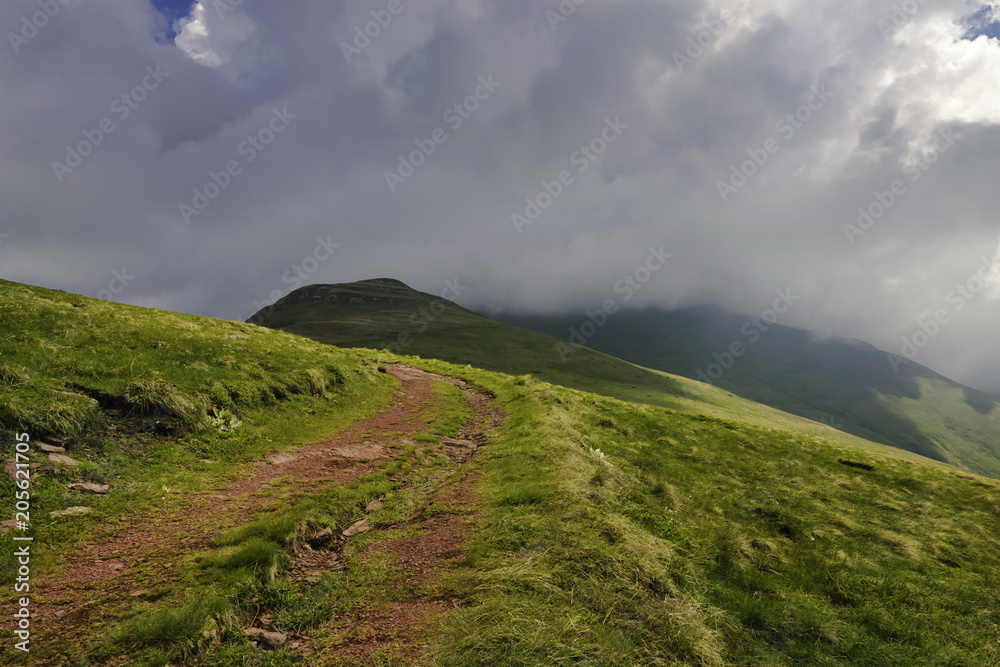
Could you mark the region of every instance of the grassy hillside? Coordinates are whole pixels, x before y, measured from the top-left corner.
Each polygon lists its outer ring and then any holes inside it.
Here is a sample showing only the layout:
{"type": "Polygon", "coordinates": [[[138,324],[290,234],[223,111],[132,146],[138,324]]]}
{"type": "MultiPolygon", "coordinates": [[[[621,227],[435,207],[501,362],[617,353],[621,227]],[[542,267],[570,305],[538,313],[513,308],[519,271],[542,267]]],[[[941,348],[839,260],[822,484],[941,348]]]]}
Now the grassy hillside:
{"type": "Polygon", "coordinates": [[[484,459],[483,508],[464,568],[454,574],[454,585],[471,600],[455,614],[435,654],[440,665],[893,665],[994,665],[1000,660],[1000,614],[994,600],[1000,565],[1000,484],[992,480],[879,455],[783,429],[769,429],[617,401],[522,378],[515,380],[466,371],[502,396],[511,415],[501,437],[484,459]]]}
{"type": "MultiPolygon", "coordinates": [[[[640,365],[691,378],[707,379],[710,366],[737,341],[745,345],[745,355],[724,360],[733,365],[712,383],[745,398],[812,419],[824,420],[860,437],[884,443],[994,477],[1000,477],[1000,400],[952,381],[923,366],[900,359],[895,366],[886,353],[862,341],[837,338],[820,338],[807,331],[779,325],[762,324],[766,331],[754,325],[747,316],[706,307],[671,311],[620,312],[586,342],[590,347],[640,365]]],[[[501,317],[504,321],[558,336],[567,337],[571,326],[579,326],[579,317],[501,317]]]]}
{"type": "Polygon", "coordinates": [[[556,384],[603,393],[628,400],[671,401],[684,395],[686,384],[664,375],[585,348],[573,351],[563,359],[555,339],[524,329],[514,328],[482,316],[446,300],[416,291],[397,281],[382,279],[342,285],[315,285],[298,289],[250,318],[248,322],[286,331],[341,347],[383,349],[398,353],[442,360],[516,375],[532,374],[556,384]]]}
{"type": "MultiPolygon", "coordinates": [[[[710,401],[678,394],[692,410],[634,403],[541,381],[432,360],[334,348],[254,326],[116,305],[4,282],[0,286],[0,351],[6,378],[0,392],[4,443],[26,430],[33,439],[66,435],[67,453],[84,461],[82,468],[38,467],[32,492],[34,597],[51,625],[60,594],[51,589],[68,557],[89,560],[116,536],[152,519],[150,544],[175,539],[182,546],[170,562],[126,563],[151,581],[173,571],[171,582],[142,592],[107,584],[100,607],[70,634],[53,637],[39,620],[31,656],[0,645],[3,664],[278,666],[340,667],[357,664],[454,666],[535,665],[992,665],[1000,663],[1000,615],[994,599],[1000,576],[1000,484],[898,450],[863,442],[708,388],[710,401]],[[292,452],[385,409],[398,381],[377,369],[391,360],[466,379],[494,395],[506,415],[458,477],[448,477],[433,447],[468,414],[455,387],[441,387],[417,442],[355,482],[314,490],[308,479],[290,479],[255,491],[259,509],[229,514],[222,534],[203,534],[205,516],[190,511],[194,497],[211,498],[220,482],[243,479],[271,451],[292,452]],[[349,525],[375,497],[384,504],[361,544],[376,545],[420,532],[415,522],[431,516],[467,524],[466,537],[441,580],[420,583],[422,600],[447,602],[448,613],[415,654],[411,637],[397,637],[367,664],[336,652],[379,633],[357,616],[393,605],[407,579],[402,560],[351,557],[345,568],[326,571],[311,585],[292,580],[289,565],[308,530],[349,525]],[[319,650],[309,655],[289,646],[264,651],[241,632],[247,619],[265,614],[279,631],[309,638],[319,650]],[[83,499],[66,485],[83,477],[112,485],[108,497],[83,499]],[[472,504],[423,500],[432,488],[469,487],[472,504]],[[86,502],[96,509],[91,515],[52,520],[47,511],[86,502]],[[213,422],[211,408],[235,411],[243,424],[213,422]],[[350,621],[358,629],[348,636],[340,628],[350,621]],[[711,409],[738,416],[717,419],[711,409]]],[[[11,591],[11,537],[0,537],[3,588],[11,591]]],[[[6,476],[0,484],[0,503],[12,508],[14,486],[6,476]]],[[[493,350],[513,357],[498,334],[493,350]]]]}
{"type": "MultiPolygon", "coordinates": [[[[32,478],[28,531],[0,529],[0,604],[12,612],[16,563],[13,536],[33,536],[30,594],[37,608],[58,609],[65,602],[48,590],[48,576],[60,573],[66,554],[100,544],[134,523],[185,511],[190,495],[238,473],[267,454],[334,433],[387,405],[397,383],[380,372],[368,354],[336,349],[294,336],[245,324],[114,304],[67,293],[0,281],[0,435],[6,467],[26,459],[15,459],[15,435],[25,433],[29,437],[32,478]],[[49,461],[39,447],[44,443],[62,446],[75,464],[49,461]],[[69,489],[76,482],[110,486],[109,494],[100,497],[69,489]],[[51,514],[71,507],[87,507],[93,511],[85,516],[57,517],[51,514]]],[[[31,655],[14,652],[12,640],[0,645],[0,663],[63,664],[36,661],[69,652],[81,638],[52,636],[46,622],[36,622],[31,655]]],[[[16,486],[7,472],[0,476],[0,521],[14,520],[16,486]]],[[[216,591],[214,578],[228,572],[223,566],[204,583],[216,610],[228,609],[225,594],[235,585],[234,581],[216,591]]],[[[100,612],[118,621],[130,609],[141,611],[151,607],[146,598],[126,599],[100,612]]],[[[165,588],[155,594],[169,601],[185,594],[184,590],[165,588]]],[[[124,645],[132,644],[132,628],[119,628],[124,645]]],[[[98,624],[88,646],[93,647],[107,628],[98,624]]],[[[149,570],[162,572],[166,563],[148,563],[149,570]]],[[[11,638],[9,620],[3,623],[4,635],[11,638]]]]}
{"type": "MultiPolygon", "coordinates": [[[[494,320],[388,279],[340,285],[318,285],[300,288],[250,320],[338,346],[380,348],[517,375],[528,374],[552,383],[629,401],[750,421],[760,425],[787,424],[817,435],[828,429],[790,418],[788,413],[831,425],[845,432],[989,476],[1000,477],[1000,410],[993,410],[996,400],[949,381],[923,367],[905,363],[895,375],[884,354],[858,341],[816,341],[808,331],[772,327],[713,387],[686,379],[696,377],[699,363],[713,363],[712,351],[727,350],[733,340],[741,340],[741,321],[715,311],[696,311],[674,327],[663,323],[657,314],[618,313],[587,343],[596,349],[569,346],[565,340],[494,320]],[[760,403],[777,409],[762,411],[760,403]],[[733,393],[750,400],[735,401],[733,393]]],[[[568,335],[569,326],[580,326],[579,318],[507,318],[547,333],[568,335]]]]}
{"type": "Polygon", "coordinates": [[[363,375],[361,354],[336,350],[246,324],[124,306],[53,291],[0,281],[3,335],[0,339],[0,383],[7,395],[0,409],[0,426],[10,429],[31,429],[41,435],[52,433],[74,435],[94,426],[109,408],[133,418],[141,426],[178,434],[206,425],[211,407],[237,410],[292,403],[354,386],[355,376],[363,375]]]}

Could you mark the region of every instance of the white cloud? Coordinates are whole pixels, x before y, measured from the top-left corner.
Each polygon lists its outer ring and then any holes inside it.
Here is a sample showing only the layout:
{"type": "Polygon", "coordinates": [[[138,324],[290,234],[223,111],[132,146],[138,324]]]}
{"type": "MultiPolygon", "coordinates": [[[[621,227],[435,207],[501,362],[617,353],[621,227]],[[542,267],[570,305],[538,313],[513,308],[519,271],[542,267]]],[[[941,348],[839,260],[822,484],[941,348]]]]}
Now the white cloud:
{"type": "Polygon", "coordinates": [[[193,6],[191,16],[187,18],[180,19],[175,26],[178,33],[175,39],[176,46],[194,60],[199,63],[210,67],[219,67],[222,63],[222,59],[212,48],[208,29],[205,18],[205,8],[200,2],[193,6]]]}
{"type": "Polygon", "coordinates": [[[178,21],[175,27],[178,33],[174,44],[193,60],[205,66],[217,69],[233,81],[238,80],[241,75],[253,71],[265,54],[260,45],[258,31],[253,21],[243,12],[238,9],[228,8],[226,12],[208,11],[201,1],[193,6],[191,16],[178,21]]]}
{"type": "MultiPolygon", "coordinates": [[[[894,3],[883,0],[684,0],[623,0],[584,3],[553,33],[544,14],[551,0],[413,0],[358,58],[347,64],[339,44],[387,3],[348,0],[308,3],[245,2],[223,16],[206,0],[180,25],[175,45],[155,41],[155,14],[147,0],[105,0],[70,4],[14,57],[0,58],[0,118],[0,228],[4,277],[94,295],[123,264],[137,276],[121,299],[238,319],[253,313],[253,300],[284,286],[281,275],[329,233],[345,250],[313,275],[316,281],[339,282],[388,275],[429,291],[455,276],[471,286],[465,304],[581,312],[594,307],[655,243],[676,256],[630,304],[665,306],[701,300],[757,313],[778,288],[792,287],[804,296],[788,323],[859,337],[887,349],[912,330],[914,319],[996,248],[997,173],[1000,150],[1000,64],[996,39],[962,40],[960,24],[971,8],[964,0],[934,0],[887,41],[876,26],[894,3]],[[569,164],[570,155],[616,114],[631,127],[524,235],[515,234],[509,216],[569,164]],[[935,129],[955,123],[963,137],[853,246],[841,228],[894,180],[935,129]],[[299,116],[189,227],[182,224],[177,206],[238,155],[237,148],[278,105],[299,116]],[[138,85],[153,62],[172,74],[61,186],[49,166],[109,112],[111,100],[138,85]],[[443,122],[442,112],[471,93],[479,76],[492,73],[504,85],[393,195],[386,188],[384,173],[443,122]],[[773,135],[778,118],[802,105],[815,83],[824,81],[833,96],[728,203],[721,202],[714,183],[773,135]],[[720,40],[681,73],[671,55],[685,46],[692,27],[724,7],[740,17],[720,40]]],[[[985,299],[920,354],[934,369],[1000,392],[1000,317],[985,299]]],[[[20,25],[19,3],[0,4],[0,25],[20,25]]]]}

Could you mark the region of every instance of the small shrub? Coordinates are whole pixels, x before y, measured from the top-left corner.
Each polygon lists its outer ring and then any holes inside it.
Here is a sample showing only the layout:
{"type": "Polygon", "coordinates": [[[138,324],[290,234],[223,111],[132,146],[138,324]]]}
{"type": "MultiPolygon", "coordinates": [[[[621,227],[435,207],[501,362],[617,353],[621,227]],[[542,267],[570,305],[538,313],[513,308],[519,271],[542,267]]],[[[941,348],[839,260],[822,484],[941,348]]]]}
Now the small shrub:
{"type": "Polygon", "coordinates": [[[212,426],[223,432],[230,432],[242,425],[242,421],[240,420],[227,409],[220,410],[213,408],[212,426]]]}

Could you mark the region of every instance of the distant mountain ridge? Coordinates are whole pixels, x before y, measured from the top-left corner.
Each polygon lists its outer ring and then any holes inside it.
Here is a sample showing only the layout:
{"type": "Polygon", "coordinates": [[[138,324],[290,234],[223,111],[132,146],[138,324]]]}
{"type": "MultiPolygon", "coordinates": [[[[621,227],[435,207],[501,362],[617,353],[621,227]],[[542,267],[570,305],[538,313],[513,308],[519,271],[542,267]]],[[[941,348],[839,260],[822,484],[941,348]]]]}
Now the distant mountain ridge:
{"type": "MultiPolygon", "coordinates": [[[[673,310],[621,311],[586,341],[589,347],[640,365],[711,383],[749,399],[798,415],[829,423],[862,437],[902,448],[939,460],[968,465],[974,469],[1000,472],[1000,399],[957,383],[921,365],[886,352],[862,340],[821,336],[805,330],[770,322],[757,336],[746,336],[748,316],[708,306],[673,310]]],[[[503,313],[494,315],[500,321],[567,338],[580,316],[523,316],[503,313]]]]}

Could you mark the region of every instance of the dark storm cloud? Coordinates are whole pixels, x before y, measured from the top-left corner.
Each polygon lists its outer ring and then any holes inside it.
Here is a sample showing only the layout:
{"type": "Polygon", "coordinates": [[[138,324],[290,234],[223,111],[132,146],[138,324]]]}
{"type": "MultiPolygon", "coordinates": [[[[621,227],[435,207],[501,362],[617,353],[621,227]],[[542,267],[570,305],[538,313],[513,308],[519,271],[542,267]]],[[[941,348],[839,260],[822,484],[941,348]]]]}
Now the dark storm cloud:
{"type": "MultiPolygon", "coordinates": [[[[0,61],[0,234],[3,277],[97,296],[113,284],[119,301],[239,319],[300,284],[392,276],[432,293],[459,277],[465,305],[550,312],[584,310],[600,303],[660,245],[673,256],[637,293],[631,305],[676,305],[705,301],[757,313],[787,286],[802,296],[785,323],[858,337],[895,352],[926,316],[949,306],[948,295],[998,249],[996,158],[1000,141],[1000,48],[985,27],[993,15],[959,0],[919,4],[912,14],[893,14],[892,2],[798,2],[790,0],[565,2],[547,1],[320,2],[204,2],[178,26],[176,45],[165,38],[172,23],[144,0],[69,1],[26,37],[39,2],[16,1],[0,7],[0,28],[6,36],[0,61]],[[115,127],[61,182],[52,168],[107,117],[115,127]],[[848,229],[896,180],[907,188],[859,236],[848,229]],[[144,83],[149,66],[170,75],[127,105],[125,119],[112,106],[144,83]],[[927,148],[945,127],[958,138],[931,161],[927,148]],[[547,196],[552,200],[520,233],[513,221],[547,196]],[[430,146],[411,173],[399,162],[430,146]],[[409,173],[390,190],[385,172],[409,173]]],[[[1000,393],[996,283],[984,286],[914,358],[950,376],[1000,393]]]]}

